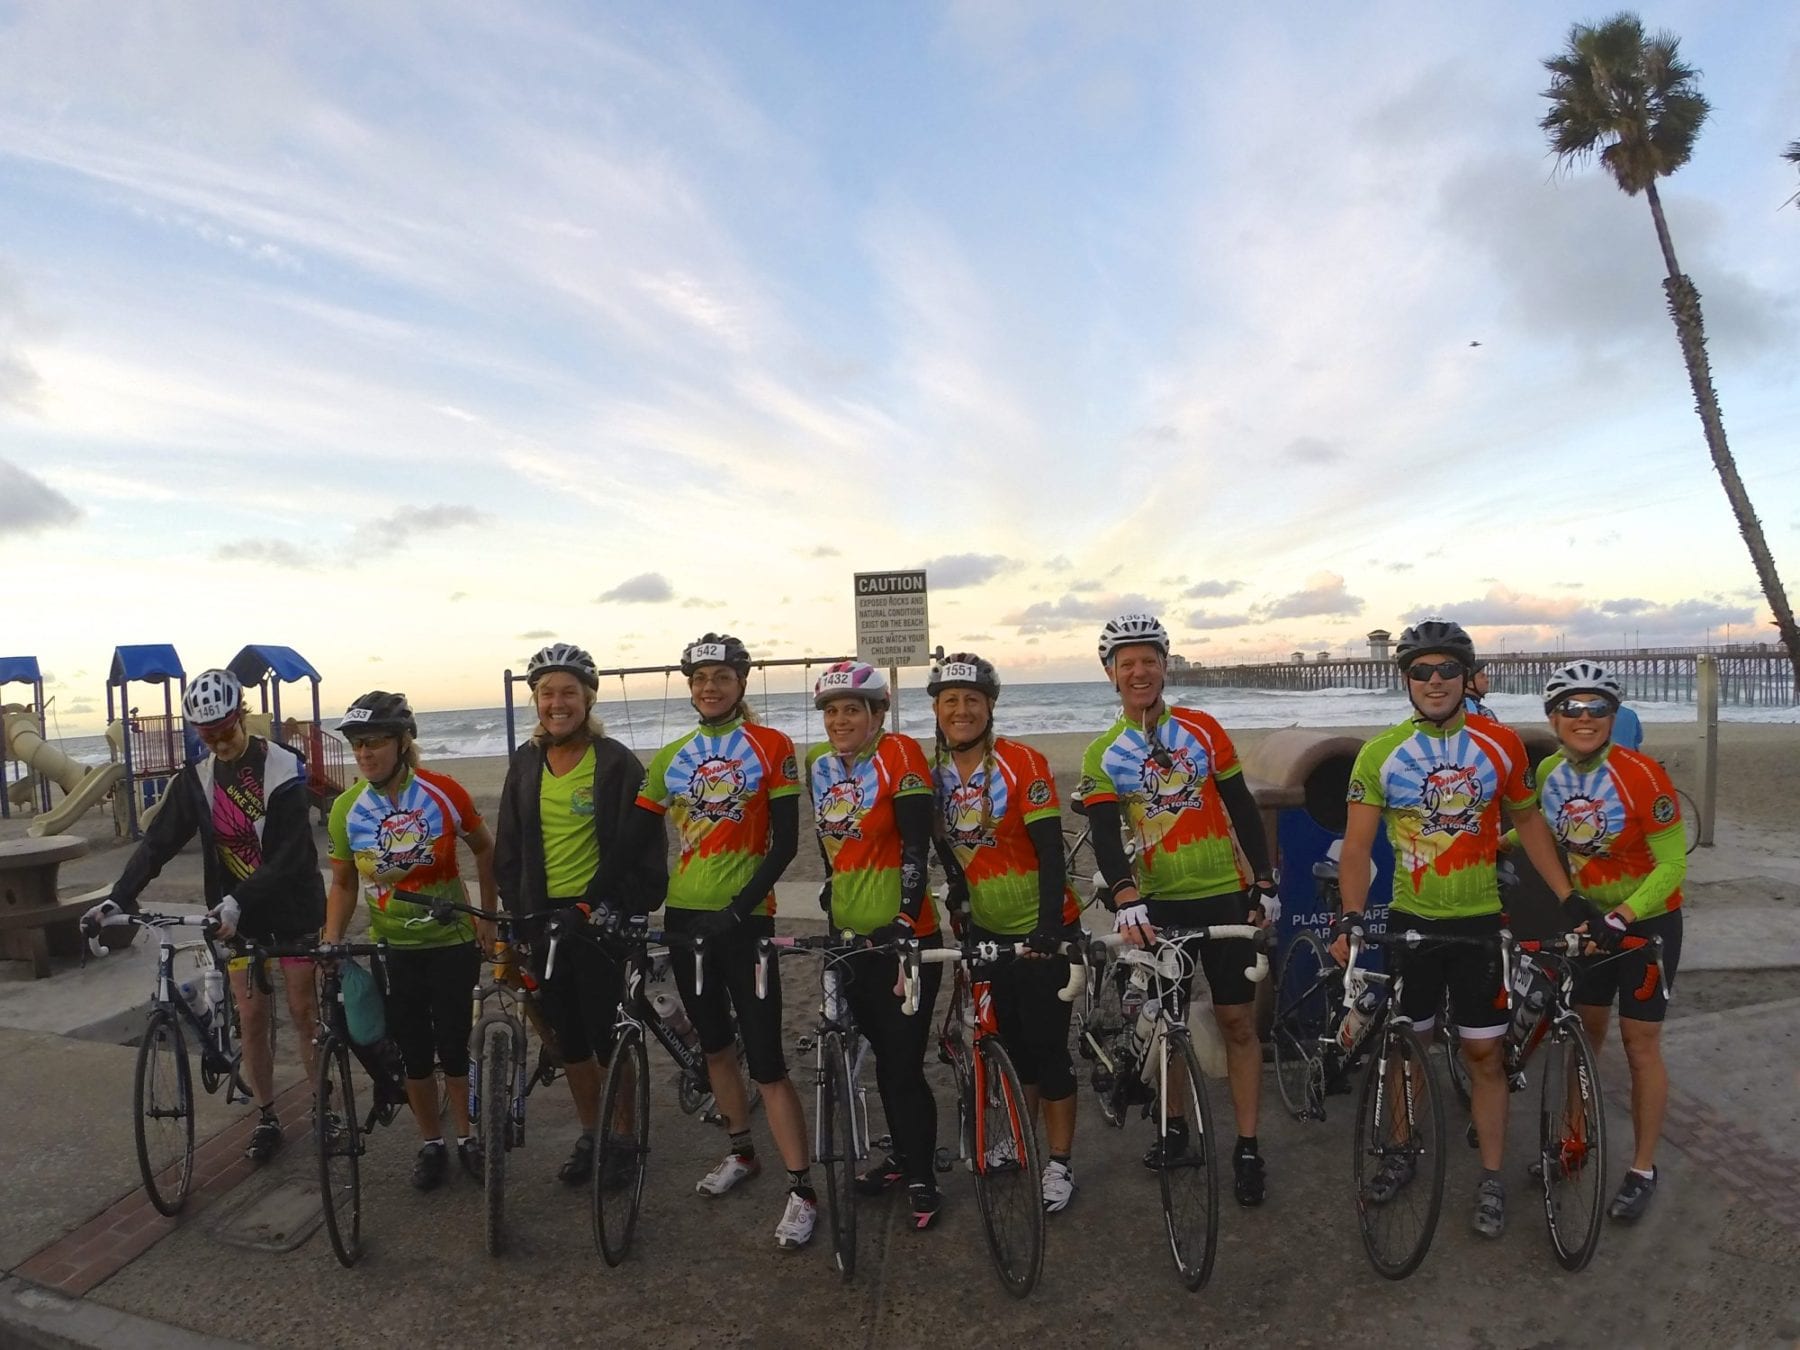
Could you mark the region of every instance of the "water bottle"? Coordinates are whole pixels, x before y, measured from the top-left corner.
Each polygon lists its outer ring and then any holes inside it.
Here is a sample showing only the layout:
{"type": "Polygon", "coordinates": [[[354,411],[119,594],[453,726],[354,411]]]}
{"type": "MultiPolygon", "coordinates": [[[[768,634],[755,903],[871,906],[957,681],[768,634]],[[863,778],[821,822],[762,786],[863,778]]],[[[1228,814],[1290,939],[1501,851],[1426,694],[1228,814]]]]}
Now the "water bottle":
{"type": "Polygon", "coordinates": [[[177,987],[179,995],[196,1017],[203,1029],[211,1029],[211,1010],[206,1001],[206,993],[203,987],[190,982],[184,982],[177,987]]]}
{"type": "Polygon", "coordinates": [[[1537,978],[1529,966],[1522,963],[1520,972],[1514,979],[1512,1029],[1515,1036],[1523,1037],[1543,1012],[1548,1002],[1548,992],[1541,980],[1537,978]]]}
{"type": "Polygon", "coordinates": [[[1133,966],[1126,986],[1121,992],[1121,1012],[1126,1023],[1130,1024],[1137,1016],[1144,1002],[1148,987],[1148,970],[1142,966],[1133,966]]]}
{"type": "Polygon", "coordinates": [[[1147,1065],[1147,1052],[1155,1027],[1156,1017],[1161,1004],[1156,998],[1143,998],[1131,1032],[1131,1052],[1133,1060],[1140,1065],[1147,1065]]]}
{"type": "Polygon", "coordinates": [[[1380,1004],[1380,994],[1376,989],[1366,986],[1347,1009],[1338,1031],[1338,1045],[1344,1052],[1351,1052],[1369,1018],[1380,1004]]]}
{"type": "Polygon", "coordinates": [[[210,967],[204,972],[202,981],[206,1008],[209,1015],[216,1016],[223,1010],[225,998],[225,976],[217,967],[210,967]]]}
{"type": "Polygon", "coordinates": [[[663,990],[656,990],[651,997],[651,1003],[658,1017],[675,1036],[691,1049],[698,1046],[698,1037],[679,1001],[663,990]]]}

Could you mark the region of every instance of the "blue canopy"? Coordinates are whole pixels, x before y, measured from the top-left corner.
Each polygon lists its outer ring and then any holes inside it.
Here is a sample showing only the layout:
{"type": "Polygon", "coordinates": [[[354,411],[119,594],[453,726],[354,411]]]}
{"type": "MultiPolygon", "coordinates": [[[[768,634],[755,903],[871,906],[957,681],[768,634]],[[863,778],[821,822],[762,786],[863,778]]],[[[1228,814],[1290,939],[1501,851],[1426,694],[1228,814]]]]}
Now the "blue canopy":
{"type": "Polygon", "coordinates": [[[180,660],[172,644],[148,644],[115,648],[108,684],[121,685],[128,681],[142,681],[164,683],[171,679],[180,680],[186,676],[180,660]]]}
{"type": "Polygon", "coordinates": [[[35,657],[0,657],[0,684],[19,682],[35,684],[41,679],[39,664],[35,657]]]}
{"type": "Polygon", "coordinates": [[[317,682],[322,678],[313,666],[290,647],[273,645],[247,645],[233,658],[227,668],[247,686],[259,684],[272,671],[278,681],[289,682],[305,679],[317,682]]]}

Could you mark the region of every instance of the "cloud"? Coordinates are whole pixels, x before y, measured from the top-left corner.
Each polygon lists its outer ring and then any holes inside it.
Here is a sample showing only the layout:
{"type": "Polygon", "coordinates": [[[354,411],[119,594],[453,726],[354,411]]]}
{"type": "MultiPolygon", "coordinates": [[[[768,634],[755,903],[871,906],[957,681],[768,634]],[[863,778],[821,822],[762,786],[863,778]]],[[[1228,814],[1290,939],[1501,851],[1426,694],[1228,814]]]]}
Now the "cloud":
{"type": "Polygon", "coordinates": [[[0,535],[24,534],[74,523],[83,514],[73,501],[26,470],[0,458],[0,535]]]}
{"type": "Polygon", "coordinates": [[[549,641],[557,635],[551,630],[537,629],[518,634],[515,640],[524,642],[537,641],[549,641]]]}
{"type": "Polygon", "coordinates": [[[1347,453],[1340,443],[1309,435],[1303,435],[1292,440],[1284,447],[1283,454],[1285,458],[1301,464],[1320,465],[1335,463],[1347,458],[1347,453]]]}
{"type": "Polygon", "coordinates": [[[1253,620],[1248,613],[1230,614],[1210,614],[1204,611],[1196,610],[1187,615],[1184,621],[1188,627],[1198,629],[1217,629],[1238,627],[1249,623],[1253,620]]]}
{"type": "Polygon", "coordinates": [[[1021,634],[1064,632],[1083,624],[1101,624],[1121,613],[1136,612],[1155,613],[1161,609],[1160,603],[1135,593],[1088,600],[1070,592],[1055,601],[1040,601],[1003,618],[1000,622],[1017,628],[1021,634]]]}
{"type": "Polygon", "coordinates": [[[1194,584],[1182,592],[1182,597],[1193,599],[1225,597],[1235,593],[1243,588],[1244,582],[1237,580],[1210,579],[1194,584]]]}
{"type": "Polygon", "coordinates": [[[213,551],[214,560],[307,571],[316,569],[316,559],[304,549],[286,540],[249,538],[222,542],[213,551]]]}
{"type": "Polygon", "coordinates": [[[663,603],[674,599],[674,591],[669,581],[661,573],[650,572],[637,575],[626,580],[597,597],[596,603],[663,603]]]}
{"type": "Polygon", "coordinates": [[[1347,593],[1344,577],[1330,572],[1321,572],[1310,576],[1304,589],[1270,602],[1254,606],[1252,612],[1259,621],[1337,614],[1354,615],[1361,612],[1365,603],[1362,598],[1347,593]]]}
{"type": "Polygon", "coordinates": [[[1053,557],[1043,564],[1046,571],[1060,572],[1069,570],[1073,565],[1065,555],[1060,554],[1053,557]]]}
{"type": "Polygon", "coordinates": [[[999,555],[967,553],[943,556],[929,560],[922,565],[927,572],[930,588],[935,591],[961,588],[981,584],[1019,566],[1015,560],[999,555]]]}
{"type": "Polygon", "coordinates": [[[1546,640],[1559,634],[1565,642],[1579,642],[1584,646],[1655,645],[1683,644],[1700,640],[1707,630],[1756,623],[1756,606],[1728,604],[1722,597],[1696,597],[1661,604],[1633,596],[1588,603],[1575,596],[1535,596],[1495,585],[1483,597],[1447,604],[1415,608],[1406,614],[1407,623],[1438,616],[1450,617],[1466,627],[1525,627],[1537,630],[1535,638],[1546,640]]]}
{"type": "Polygon", "coordinates": [[[459,590],[452,593],[448,596],[448,602],[453,603],[459,602],[469,597],[469,592],[459,590]]]}
{"type": "Polygon", "coordinates": [[[800,550],[801,556],[816,559],[833,558],[841,556],[841,550],[829,545],[821,544],[805,550],[800,550]]]}
{"type": "Polygon", "coordinates": [[[1089,578],[1075,581],[1068,583],[1068,591],[1082,593],[1091,593],[1103,589],[1103,581],[1089,578]]]}
{"type": "Polygon", "coordinates": [[[1565,625],[1584,609],[1582,602],[1574,597],[1559,598],[1536,596],[1517,592],[1505,586],[1494,586],[1482,597],[1461,601],[1420,606],[1405,612],[1405,622],[1414,623],[1426,618],[1443,617],[1450,618],[1464,626],[1565,625]]]}
{"type": "Polygon", "coordinates": [[[356,527],[351,540],[351,550],[362,555],[391,553],[400,550],[417,534],[483,524],[493,519],[489,514],[471,507],[446,504],[435,504],[417,508],[403,507],[385,516],[363,522],[356,527]]]}
{"type": "Polygon", "coordinates": [[[717,609],[726,607],[727,602],[723,601],[708,600],[701,597],[689,597],[681,602],[681,607],[693,609],[697,608],[710,609],[717,609]]]}

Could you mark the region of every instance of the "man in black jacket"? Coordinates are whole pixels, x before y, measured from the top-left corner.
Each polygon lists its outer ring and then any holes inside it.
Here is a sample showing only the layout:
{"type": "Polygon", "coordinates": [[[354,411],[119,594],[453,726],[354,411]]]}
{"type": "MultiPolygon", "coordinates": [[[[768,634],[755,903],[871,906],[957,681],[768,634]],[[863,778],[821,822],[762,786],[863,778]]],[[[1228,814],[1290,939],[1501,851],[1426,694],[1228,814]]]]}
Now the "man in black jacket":
{"type": "MultiPolygon", "coordinates": [[[[139,894],[198,833],[201,840],[205,900],[223,938],[237,934],[265,944],[314,940],[324,917],[324,888],[308,811],[304,764],[288,748],[248,734],[244,722],[241,684],[230,672],[214,669],[199,674],[184,694],[183,711],[210,753],[182,769],[106,900],[87,912],[91,921],[119,912],[136,912],[139,894]]],[[[281,1145],[281,1128],[274,1112],[272,993],[246,958],[230,962],[230,982],[240,1017],[244,1074],[261,1115],[245,1154],[264,1161],[281,1145]]],[[[283,960],[286,997],[310,1082],[314,1067],[315,990],[310,961],[283,960]]]]}

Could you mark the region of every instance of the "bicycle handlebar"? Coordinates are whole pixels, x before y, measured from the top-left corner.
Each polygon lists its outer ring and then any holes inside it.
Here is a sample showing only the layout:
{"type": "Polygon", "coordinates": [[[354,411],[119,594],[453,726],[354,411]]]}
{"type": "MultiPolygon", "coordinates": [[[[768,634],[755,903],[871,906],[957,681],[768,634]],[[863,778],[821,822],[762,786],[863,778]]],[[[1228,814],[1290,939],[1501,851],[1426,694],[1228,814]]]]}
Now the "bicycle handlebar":
{"type": "MultiPolygon", "coordinates": [[[[1256,952],[1254,963],[1244,969],[1245,977],[1254,983],[1261,983],[1269,973],[1269,951],[1273,947],[1276,935],[1273,925],[1259,927],[1251,924],[1219,924],[1186,929],[1164,928],[1157,930],[1157,947],[1176,948],[1189,941],[1247,939],[1254,944],[1256,952]]],[[[1161,955],[1127,943],[1124,934],[1116,932],[1094,938],[1090,947],[1102,950],[1123,949],[1120,959],[1132,964],[1147,965],[1160,970],[1161,955]]]]}
{"type": "MultiPolygon", "coordinates": [[[[941,948],[920,951],[919,958],[922,964],[994,963],[1006,957],[1025,958],[1039,954],[1026,943],[1003,943],[988,939],[963,948],[941,948]]],[[[1078,958],[1071,961],[1069,977],[1064,986],[1058,990],[1057,997],[1065,1003],[1072,1003],[1086,988],[1087,971],[1084,959],[1087,953],[1087,943],[1070,941],[1059,944],[1058,953],[1078,958]]]]}
{"type": "MultiPolygon", "coordinates": [[[[1512,986],[1510,955],[1514,951],[1529,954],[1549,954],[1572,958],[1582,956],[1587,949],[1597,947],[1591,934],[1575,932],[1561,934],[1553,938],[1533,940],[1514,940],[1509,932],[1502,932],[1503,972],[1510,1003],[1512,986]]],[[[1649,964],[1656,973],[1657,984],[1666,1000],[1668,991],[1662,955],[1663,939],[1659,936],[1626,935],[1620,938],[1616,950],[1599,955],[1594,964],[1615,960],[1630,952],[1652,947],[1653,951],[1649,964]]],[[[1649,1001],[1649,990],[1638,991],[1637,1001],[1649,1001]]]]}

